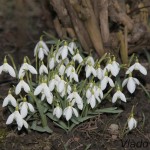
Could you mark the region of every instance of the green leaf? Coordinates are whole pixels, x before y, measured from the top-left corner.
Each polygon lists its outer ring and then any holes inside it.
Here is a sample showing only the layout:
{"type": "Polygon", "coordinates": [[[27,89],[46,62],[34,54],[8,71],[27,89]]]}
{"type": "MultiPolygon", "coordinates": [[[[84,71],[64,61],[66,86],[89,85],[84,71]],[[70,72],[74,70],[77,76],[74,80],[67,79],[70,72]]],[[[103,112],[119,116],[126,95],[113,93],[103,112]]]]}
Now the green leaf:
{"type": "Polygon", "coordinates": [[[51,119],[54,121],[58,121],[58,117],[57,119],[55,116],[54,117],[52,113],[47,113],[46,115],[51,119]]]}
{"type": "Polygon", "coordinates": [[[99,114],[100,113],[120,113],[124,111],[122,110],[117,109],[117,107],[109,107],[111,108],[107,108],[96,110],[95,109],[95,113],[99,114]]]}
{"type": "Polygon", "coordinates": [[[43,132],[52,133],[53,131],[47,126],[43,127],[39,126],[38,127],[36,121],[35,120],[32,124],[31,128],[30,126],[31,129],[39,132],[43,132]]]}
{"type": "Polygon", "coordinates": [[[54,124],[61,128],[67,132],[68,132],[68,126],[66,129],[65,126],[63,126],[56,122],[54,122],[54,124]]]}

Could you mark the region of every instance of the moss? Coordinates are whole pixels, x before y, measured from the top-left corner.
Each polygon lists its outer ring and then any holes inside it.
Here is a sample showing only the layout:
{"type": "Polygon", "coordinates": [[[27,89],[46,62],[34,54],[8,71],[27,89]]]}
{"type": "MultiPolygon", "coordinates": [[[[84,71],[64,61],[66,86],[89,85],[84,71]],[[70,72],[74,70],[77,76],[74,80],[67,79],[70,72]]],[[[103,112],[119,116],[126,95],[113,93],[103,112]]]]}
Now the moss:
{"type": "Polygon", "coordinates": [[[8,131],[6,129],[2,128],[0,130],[0,143],[5,139],[8,133],[8,131]]]}

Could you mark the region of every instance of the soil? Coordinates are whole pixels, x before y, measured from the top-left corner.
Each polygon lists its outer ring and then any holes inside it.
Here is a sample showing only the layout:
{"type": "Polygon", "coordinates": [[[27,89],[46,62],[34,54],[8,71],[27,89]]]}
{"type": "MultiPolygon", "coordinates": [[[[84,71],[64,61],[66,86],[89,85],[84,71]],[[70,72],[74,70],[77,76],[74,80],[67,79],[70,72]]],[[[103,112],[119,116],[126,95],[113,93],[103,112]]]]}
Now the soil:
{"type": "MultiPolygon", "coordinates": [[[[150,100],[142,89],[138,87],[134,95],[128,95],[127,103],[123,104],[123,103],[116,105],[120,108],[124,110],[121,114],[115,115],[102,114],[92,119],[87,121],[76,127],[73,131],[68,134],[62,130],[56,127],[53,127],[54,133],[50,134],[44,133],[40,133],[32,131],[27,132],[25,131],[19,132],[14,128],[8,127],[5,123],[8,115],[7,110],[1,107],[3,99],[7,94],[9,88],[13,81],[6,75],[1,75],[0,78],[0,150],[7,150],[11,149],[16,150],[87,150],[121,150],[144,149],[146,150],[150,149],[150,100]],[[124,133],[124,127],[133,105],[136,105],[135,113],[135,117],[138,122],[138,127],[130,132],[128,133],[124,133]],[[110,126],[116,126],[117,124],[118,128],[115,133],[110,131],[110,126]]],[[[33,51],[35,44],[38,40],[43,31],[49,32],[50,29],[46,26],[44,20],[41,18],[44,18],[44,14],[40,10],[38,3],[35,3],[38,9],[35,14],[30,10],[33,13],[30,13],[26,16],[28,23],[20,28],[20,23],[16,22],[18,18],[16,10],[14,3],[7,0],[2,0],[0,6],[0,53],[0,64],[2,64],[4,56],[9,53],[13,55],[16,63],[21,64],[24,56],[27,55],[31,60],[33,57],[33,51]]],[[[148,74],[146,77],[137,75],[142,79],[149,93],[150,89],[150,67],[145,57],[141,57],[141,61],[146,65],[148,70],[148,74]]],[[[23,17],[19,16],[20,20],[23,17]]]]}

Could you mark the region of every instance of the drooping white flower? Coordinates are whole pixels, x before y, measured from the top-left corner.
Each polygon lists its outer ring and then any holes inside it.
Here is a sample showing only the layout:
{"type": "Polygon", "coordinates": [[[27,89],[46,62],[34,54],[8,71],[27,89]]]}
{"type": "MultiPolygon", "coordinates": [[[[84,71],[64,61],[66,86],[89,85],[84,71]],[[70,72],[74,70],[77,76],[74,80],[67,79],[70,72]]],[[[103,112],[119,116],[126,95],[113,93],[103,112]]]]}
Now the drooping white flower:
{"type": "Polygon", "coordinates": [[[115,67],[115,73],[112,74],[115,76],[117,76],[118,75],[120,70],[120,66],[118,62],[117,63],[115,57],[113,57],[112,65],[114,69],[115,67]]]}
{"type": "Polygon", "coordinates": [[[88,58],[86,60],[85,64],[88,65],[94,66],[95,63],[93,57],[92,56],[88,56],[88,58]]]}
{"type": "Polygon", "coordinates": [[[70,79],[71,82],[73,78],[76,82],[80,81],[78,79],[78,76],[76,72],[74,67],[71,65],[66,69],[66,71],[65,72],[70,79]]]}
{"type": "Polygon", "coordinates": [[[69,105],[69,106],[64,109],[63,114],[68,122],[71,118],[73,114],[77,117],[78,117],[78,113],[76,109],[72,106],[72,104],[69,105]]]}
{"type": "Polygon", "coordinates": [[[73,56],[74,52],[73,49],[68,46],[66,41],[63,46],[59,48],[59,49],[56,55],[56,59],[59,63],[60,62],[59,58],[61,55],[62,60],[66,59],[68,55],[68,50],[73,56]]]}
{"type": "Polygon", "coordinates": [[[18,95],[21,91],[22,87],[26,93],[29,93],[30,92],[30,88],[28,84],[22,79],[24,78],[21,78],[19,83],[17,85],[15,89],[15,94],[18,95]]]}
{"type": "Polygon", "coordinates": [[[28,129],[28,125],[26,121],[24,120],[23,119],[21,115],[18,110],[17,108],[8,118],[6,122],[7,125],[11,124],[14,120],[15,120],[18,126],[18,130],[21,130],[24,125],[26,129],[27,127],[28,129]]]}
{"type": "Polygon", "coordinates": [[[53,54],[54,56],[50,58],[49,59],[49,66],[50,70],[54,69],[55,65],[56,65],[55,54],[54,52],[53,54]]]}
{"type": "Polygon", "coordinates": [[[79,53],[78,51],[77,54],[73,56],[73,60],[75,61],[79,61],[77,62],[80,63],[84,60],[83,59],[79,53]]]}
{"type": "Polygon", "coordinates": [[[61,74],[61,76],[64,75],[65,69],[66,68],[62,63],[58,70],[60,76],[61,74]]]}
{"type": "Polygon", "coordinates": [[[97,78],[100,80],[102,80],[103,76],[103,71],[100,66],[101,65],[99,65],[96,71],[97,75],[97,78]]]}
{"type": "Polygon", "coordinates": [[[38,94],[42,93],[42,96],[45,97],[41,99],[45,100],[43,99],[46,97],[48,103],[51,104],[53,100],[53,94],[51,93],[47,84],[44,80],[40,85],[37,86],[34,92],[34,95],[40,95],[38,94]]]}
{"type": "Polygon", "coordinates": [[[137,122],[133,117],[132,115],[128,120],[128,126],[129,130],[131,130],[137,127],[137,122]]]}
{"type": "Polygon", "coordinates": [[[97,74],[96,71],[92,65],[86,65],[85,70],[86,74],[86,78],[87,78],[92,74],[96,77],[97,74]]]}
{"type": "Polygon", "coordinates": [[[64,90],[66,83],[62,78],[58,83],[57,86],[57,91],[60,93],[64,90]]]}
{"type": "Polygon", "coordinates": [[[0,66],[0,74],[3,72],[9,73],[12,77],[16,77],[16,75],[15,71],[12,66],[11,66],[7,63],[7,59],[5,58],[4,57],[4,61],[3,65],[0,66]]]}
{"type": "Polygon", "coordinates": [[[75,91],[71,93],[70,93],[67,98],[70,103],[71,101],[74,105],[74,101],[75,102],[80,110],[84,109],[83,108],[83,101],[79,94],[75,91]]]}
{"type": "Polygon", "coordinates": [[[39,71],[40,75],[44,73],[47,74],[48,74],[48,70],[46,66],[45,66],[43,62],[42,63],[42,64],[39,69],[39,71]]]}
{"type": "Polygon", "coordinates": [[[46,44],[43,40],[40,40],[36,45],[34,51],[34,56],[36,56],[37,55],[40,60],[43,60],[44,59],[44,55],[48,55],[49,49],[46,44]]]}
{"type": "Polygon", "coordinates": [[[7,106],[9,103],[10,102],[12,106],[16,107],[17,105],[16,99],[12,96],[11,91],[10,92],[9,90],[8,95],[4,100],[2,106],[3,107],[7,106]]]}
{"type": "Polygon", "coordinates": [[[57,87],[58,84],[61,79],[58,75],[55,75],[49,82],[49,90],[52,91],[53,91],[55,87],[57,87]]]}
{"type": "Polygon", "coordinates": [[[70,42],[68,46],[73,50],[76,50],[77,48],[76,44],[73,40],[72,42],[70,42]]]}
{"type": "Polygon", "coordinates": [[[147,75],[147,71],[145,67],[143,66],[138,62],[135,63],[135,64],[128,68],[128,71],[127,69],[126,74],[129,74],[133,72],[133,70],[139,70],[142,74],[147,75]]]}
{"type": "Polygon", "coordinates": [[[108,82],[110,86],[113,87],[115,86],[113,80],[109,77],[107,76],[109,75],[105,75],[103,79],[101,81],[101,89],[104,90],[106,89],[108,82]]]}
{"type": "Polygon", "coordinates": [[[103,97],[103,93],[102,90],[100,86],[96,86],[95,88],[95,92],[96,94],[95,95],[101,98],[100,99],[104,98],[103,97]]]}
{"type": "Polygon", "coordinates": [[[58,105],[54,108],[53,113],[53,115],[57,117],[59,119],[62,115],[62,108],[58,105]]]}
{"type": "Polygon", "coordinates": [[[21,77],[24,77],[25,73],[25,71],[28,71],[33,74],[37,74],[37,72],[35,68],[31,65],[27,63],[25,58],[24,57],[24,62],[21,67],[19,71],[19,75],[18,75],[20,80],[21,77]]]}
{"type": "Polygon", "coordinates": [[[26,98],[23,99],[25,99],[23,103],[22,101],[19,105],[20,113],[23,119],[24,118],[27,116],[28,113],[28,110],[31,110],[29,111],[34,112],[35,111],[33,105],[27,102],[26,103],[26,98]]]}
{"type": "Polygon", "coordinates": [[[66,83],[65,87],[61,93],[60,94],[61,97],[63,97],[67,94],[70,94],[71,92],[71,86],[70,85],[66,83]]]}
{"type": "Polygon", "coordinates": [[[96,92],[96,88],[94,86],[92,89],[88,89],[86,92],[87,104],[90,104],[91,108],[94,108],[96,104],[96,99],[100,104],[101,100],[99,97],[100,96],[98,92],[96,92]]]}
{"type": "Polygon", "coordinates": [[[121,92],[119,87],[118,86],[117,92],[113,95],[112,102],[113,103],[115,103],[116,102],[118,98],[122,100],[124,102],[126,102],[126,98],[124,94],[121,92]]]}
{"type": "Polygon", "coordinates": [[[134,92],[136,88],[136,84],[139,85],[140,84],[139,80],[133,77],[132,77],[131,73],[128,78],[123,81],[122,86],[123,88],[127,83],[127,88],[128,90],[131,94],[134,93],[134,92]]]}

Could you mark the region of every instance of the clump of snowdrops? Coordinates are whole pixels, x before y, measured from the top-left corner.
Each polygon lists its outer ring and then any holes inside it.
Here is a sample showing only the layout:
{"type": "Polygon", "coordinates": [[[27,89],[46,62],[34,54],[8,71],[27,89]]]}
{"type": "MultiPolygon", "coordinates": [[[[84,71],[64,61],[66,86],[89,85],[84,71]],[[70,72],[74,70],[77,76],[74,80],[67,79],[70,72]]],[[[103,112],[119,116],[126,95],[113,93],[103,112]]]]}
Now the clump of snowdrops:
{"type": "MultiPolygon", "coordinates": [[[[50,45],[50,49],[42,39],[36,44],[34,51],[35,60],[34,67],[27,56],[24,57],[24,60],[21,66],[18,70],[11,56],[9,55],[5,56],[3,64],[0,67],[0,73],[5,72],[17,80],[17,84],[10,88],[7,96],[3,101],[2,107],[8,107],[11,113],[6,122],[7,126],[13,122],[16,123],[19,131],[23,128],[36,130],[42,132],[52,132],[50,127],[53,123],[66,131],[70,131],[75,126],[86,120],[102,113],[119,113],[123,112],[115,107],[105,108],[104,107],[102,102],[107,100],[110,103],[114,103],[121,102],[126,103],[127,99],[123,92],[126,86],[130,94],[134,93],[136,89],[136,86],[140,84],[139,80],[133,76],[133,71],[137,70],[144,75],[148,74],[146,70],[139,62],[137,57],[133,56],[127,65],[118,64],[114,55],[106,54],[99,59],[94,60],[94,59],[91,55],[85,56],[82,54],[80,49],[74,41],[70,42],[62,41],[58,40],[54,45],[50,45]],[[124,77],[120,77],[120,72],[123,72],[124,77]]],[[[137,126],[137,122],[134,118],[133,110],[128,119],[128,127],[130,131],[137,126]]]]}

